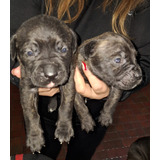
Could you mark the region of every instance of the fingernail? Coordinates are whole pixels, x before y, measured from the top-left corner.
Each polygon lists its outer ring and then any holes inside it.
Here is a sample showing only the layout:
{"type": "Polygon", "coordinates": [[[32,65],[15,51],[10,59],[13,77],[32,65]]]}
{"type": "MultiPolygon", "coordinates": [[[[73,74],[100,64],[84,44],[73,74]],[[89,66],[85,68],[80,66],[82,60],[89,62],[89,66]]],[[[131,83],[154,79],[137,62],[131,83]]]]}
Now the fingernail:
{"type": "Polygon", "coordinates": [[[82,65],[84,70],[87,70],[87,66],[85,62],[82,61],[82,65]]]}

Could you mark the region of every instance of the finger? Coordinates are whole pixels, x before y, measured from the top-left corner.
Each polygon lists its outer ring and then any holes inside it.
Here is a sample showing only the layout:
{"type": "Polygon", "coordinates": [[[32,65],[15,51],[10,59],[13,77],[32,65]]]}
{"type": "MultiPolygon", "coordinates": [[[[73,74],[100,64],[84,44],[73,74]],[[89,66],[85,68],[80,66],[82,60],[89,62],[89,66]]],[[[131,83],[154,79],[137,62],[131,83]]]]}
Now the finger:
{"type": "Polygon", "coordinates": [[[100,93],[99,92],[101,93],[106,92],[107,87],[105,83],[99,79],[94,75],[92,73],[87,67],[85,63],[83,62],[82,61],[82,66],[84,73],[88,80],[91,86],[96,93],[100,93]]]}
{"type": "Polygon", "coordinates": [[[79,67],[76,67],[74,77],[75,85],[77,92],[79,90],[83,90],[85,85],[85,83],[84,79],[81,74],[78,68],[79,67]],[[77,89],[78,89],[78,90],[77,91],[77,89]]]}
{"type": "Polygon", "coordinates": [[[38,92],[46,92],[51,90],[51,88],[38,88],[38,92]]]}
{"type": "Polygon", "coordinates": [[[85,81],[78,68],[79,67],[76,67],[74,76],[75,86],[77,92],[84,96],[86,96],[87,93],[85,92],[91,92],[87,90],[91,90],[89,88],[89,84],[85,83],[85,81]]]}
{"type": "Polygon", "coordinates": [[[46,88],[40,88],[38,89],[39,95],[44,96],[50,96],[50,97],[54,95],[59,92],[59,88],[50,88],[52,89],[46,88]]]}
{"type": "Polygon", "coordinates": [[[108,96],[109,93],[105,92],[104,93],[100,93],[100,94],[95,92],[93,88],[87,83],[85,83],[85,81],[78,68],[76,66],[74,78],[76,91],[83,96],[91,99],[101,99],[107,96],[108,96]]]}
{"type": "Polygon", "coordinates": [[[17,68],[12,69],[11,73],[18,78],[22,77],[21,76],[20,67],[19,65],[17,68]]]}

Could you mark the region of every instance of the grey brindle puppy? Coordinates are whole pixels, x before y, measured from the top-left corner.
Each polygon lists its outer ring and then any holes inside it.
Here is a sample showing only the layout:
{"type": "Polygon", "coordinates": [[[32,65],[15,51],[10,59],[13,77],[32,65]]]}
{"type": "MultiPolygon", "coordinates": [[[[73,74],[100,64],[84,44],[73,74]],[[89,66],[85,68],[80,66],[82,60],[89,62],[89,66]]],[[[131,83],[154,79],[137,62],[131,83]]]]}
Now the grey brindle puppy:
{"type": "Polygon", "coordinates": [[[74,32],[65,24],[61,22],[56,18],[51,16],[39,15],[28,20],[22,24],[15,34],[11,39],[11,56],[13,60],[17,57],[20,64],[21,71],[20,86],[19,88],[20,92],[20,98],[24,116],[26,128],[27,137],[26,144],[30,148],[32,152],[39,151],[45,143],[44,141],[43,132],[40,122],[40,118],[37,110],[38,92],[39,87],[46,87],[50,88],[55,87],[60,87],[61,99],[61,103],[59,109],[59,114],[58,119],[56,124],[57,126],[55,133],[55,137],[58,138],[61,143],[65,141],[68,142],[73,135],[73,131],[72,127],[71,118],[73,103],[74,95],[75,94],[71,92],[74,91],[73,85],[69,85],[69,77],[75,72],[71,69],[72,65],[72,60],[76,51],[77,45],[76,36],[74,32]]]}
{"type": "MultiPolygon", "coordinates": [[[[122,94],[123,90],[130,90],[137,86],[142,80],[142,72],[140,67],[137,63],[136,58],[137,53],[132,43],[128,39],[121,35],[110,32],[107,32],[101,35],[85,41],[78,49],[78,54],[77,65],[86,81],[86,78],[82,70],[82,61],[85,62],[89,70],[101,80],[105,82],[110,88],[110,92],[108,97],[101,112],[99,117],[99,121],[103,126],[107,126],[112,123],[112,116],[118,102],[122,94]]],[[[81,124],[82,129],[84,129],[88,132],[94,128],[95,123],[90,115],[87,107],[84,102],[84,98],[80,94],[76,93],[75,99],[75,103],[74,103],[76,111],[78,114],[81,124]]]]}

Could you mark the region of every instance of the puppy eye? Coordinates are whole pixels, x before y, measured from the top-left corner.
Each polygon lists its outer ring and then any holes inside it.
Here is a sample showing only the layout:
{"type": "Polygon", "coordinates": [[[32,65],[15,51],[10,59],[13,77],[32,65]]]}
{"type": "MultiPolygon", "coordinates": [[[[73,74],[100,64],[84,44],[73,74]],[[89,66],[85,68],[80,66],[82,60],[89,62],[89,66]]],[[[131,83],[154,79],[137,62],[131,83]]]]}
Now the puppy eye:
{"type": "Polygon", "coordinates": [[[121,58],[117,58],[113,61],[115,61],[115,63],[120,63],[121,62],[121,58]]]}
{"type": "Polygon", "coordinates": [[[32,56],[33,54],[33,52],[32,51],[28,51],[27,54],[28,56],[32,56]]]}
{"type": "Polygon", "coordinates": [[[63,47],[61,50],[62,53],[66,53],[67,52],[67,48],[63,47]]]}

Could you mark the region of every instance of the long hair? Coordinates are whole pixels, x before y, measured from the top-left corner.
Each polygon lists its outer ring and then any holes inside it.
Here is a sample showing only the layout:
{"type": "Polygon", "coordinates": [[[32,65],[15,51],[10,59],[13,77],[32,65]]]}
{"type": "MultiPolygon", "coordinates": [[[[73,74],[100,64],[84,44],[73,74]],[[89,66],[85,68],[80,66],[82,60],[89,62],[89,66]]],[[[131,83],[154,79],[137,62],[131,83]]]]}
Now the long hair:
{"type": "MultiPolygon", "coordinates": [[[[45,0],[46,8],[46,14],[51,15],[51,12],[52,14],[54,8],[57,8],[57,13],[58,19],[62,19],[65,14],[67,14],[68,19],[65,20],[65,23],[70,23],[74,21],[78,18],[82,11],[84,6],[85,0],[45,0]],[[74,5],[75,4],[78,6],[77,13],[72,17],[70,13],[70,7],[74,5]],[[54,6],[55,3],[53,2],[57,1],[57,6],[54,6]]],[[[128,13],[133,10],[138,6],[144,2],[144,0],[121,0],[116,6],[113,12],[112,19],[112,30],[116,33],[120,33],[126,36],[128,36],[127,33],[125,26],[125,21],[128,13]]],[[[101,5],[103,11],[105,11],[106,7],[110,5],[114,0],[104,0],[102,4],[101,5]]]]}

